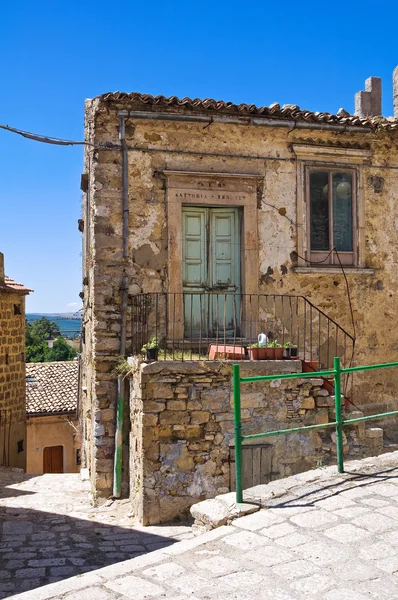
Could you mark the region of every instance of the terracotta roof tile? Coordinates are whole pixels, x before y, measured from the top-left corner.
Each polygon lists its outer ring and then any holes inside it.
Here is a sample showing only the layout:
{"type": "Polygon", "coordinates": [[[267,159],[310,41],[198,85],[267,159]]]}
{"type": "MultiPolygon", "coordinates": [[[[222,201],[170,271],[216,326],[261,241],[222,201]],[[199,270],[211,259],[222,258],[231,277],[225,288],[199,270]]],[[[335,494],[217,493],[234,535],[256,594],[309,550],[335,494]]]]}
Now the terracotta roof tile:
{"type": "Polygon", "coordinates": [[[339,111],[339,115],[325,112],[314,112],[302,109],[298,105],[288,104],[281,106],[277,103],[273,103],[269,106],[258,107],[253,104],[235,104],[231,102],[219,101],[212,99],[192,99],[188,97],[181,99],[175,96],[167,97],[161,95],[157,96],[135,92],[130,93],[114,92],[109,92],[98,96],[99,101],[114,102],[124,105],[132,110],[142,110],[150,112],[155,112],[161,110],[167,110],[171,112],[204,112],[210,114],[215,112],[222,114],[235,115],[239,117],[266,117],[276,119],[292,120],[302,122],[323,124],[336,124],[374,129],[381,128],[391,130],[398,130],[398,119],[379,117],[360,118],[356,115],[351,115],[345,111],[339,111]]]}
{"type": "Polygon", "coordinates": [[[55,414],[72,412],[76,411],[77,404],[78,382],[78,361],[62,362],[34,363],[28,363],[26,366],[26,410],[28,416],[53,413],[55,414]]]}
{"type": "Polygon", "coordinates": [[[16,282],[7,276],[5,276],[4,283],[5,284],[0,285],[0,291],[18,292],[19,293],[24,294],[28,294],[33,291],[33,290],[26,287],[22,284],[16,282]]]}

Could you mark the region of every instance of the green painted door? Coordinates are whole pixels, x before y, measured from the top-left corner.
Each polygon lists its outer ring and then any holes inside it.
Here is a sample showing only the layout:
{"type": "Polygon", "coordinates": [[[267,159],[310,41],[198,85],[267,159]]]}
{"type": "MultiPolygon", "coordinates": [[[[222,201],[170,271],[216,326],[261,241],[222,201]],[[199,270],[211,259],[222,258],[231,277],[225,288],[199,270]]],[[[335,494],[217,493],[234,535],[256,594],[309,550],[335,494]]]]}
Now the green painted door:
{"type": "Polygon", "coordinates": [[[239,209],[194,207],[183,207],[183,281],[184,303],[185,337],[215,336],[222,337],[231,337],[239,334],[240,295],[240,234],[239,209]]]}

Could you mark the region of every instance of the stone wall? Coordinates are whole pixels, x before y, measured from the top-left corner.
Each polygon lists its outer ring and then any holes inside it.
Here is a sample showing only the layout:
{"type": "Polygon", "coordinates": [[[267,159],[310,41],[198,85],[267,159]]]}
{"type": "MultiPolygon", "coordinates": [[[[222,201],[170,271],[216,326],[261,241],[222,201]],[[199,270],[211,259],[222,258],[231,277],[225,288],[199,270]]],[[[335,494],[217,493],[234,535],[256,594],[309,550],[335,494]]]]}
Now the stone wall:
{"type": "Polygon", "coordinates": [[[25,415],[26,411],[25,402],[25,297],[21,294],[0,290],[0,413],[1,417],[0,424],[0,465],[4,462],[9,466],[25,468],[26,452],[25,429],[25,415]],[[6,457],[3,455],[5,447],[6,457]],[[18,442],[23,442],[18,447],[18,442]]]}
{"type": "MultiPolygon", "coordinates": [[[[134,359],[131,381],[131,498],[133,511],[143,524],[153,524],[184,516],[191,505],[200,500],[229,492],[231,479],[231,448],[234,444],[233,399],[231,384],[231,363],[198,361],[143,364],[134,359]]],[[[247,434],[328,422],[334,418],[334,401],[322,386],[324,380],[312,378],[243,383],[241,388],[242,432],[247,434]]],[[[272,436],[261,441],[265,444],[271,444],[270,480],[281,478],[319,466],[334,463],[336,458],[333,430],[323,429],[304,433],[294,433],[287,436],[272,436]]],[[[301,373],[301,361],[241,361],[241,376],[276,374],[287,372],[301,373]]],[[[365,431],[363,425],[344,429],[344,454],[359,457],[378,450],[374,438],[365,441],[365,431]]]]}
{"type": "MultiPolygon", "coordinates": [[[[109,100],[96,98],[86,103],[86,140],[95,145],[86,147],[85,167],[86,183],[83,201],[84,236],[84,296],[86,339],[83,362],[85,392],[82,403],[86,461],[91,470],[93,492],[106,498],[111,492],[116,396],[116,380],[113,370],[120,352],[121,292],[123,276],[127,276],[129,293],[175,291],[170,287],[169,234],[170,200],[167,171],[191,173],[193,183],[204,173],[231,175],[239,188],[239,174],[256,176],[255,205],[249,209],[255,224],[245,244],[254,253],[258,271],[256,280],[248,282],[258,293],[302,295],[352,334],[353,327],[345,277],[348,283],[356,332],[356,365],[398,360],[398,332],[395,326],[398,281],[396,231],[398,216],[398,140],[396,132],[362,128],[333,131],[320,126],[305,130],[293,127],[258,126],[214,121],[205,128],[201,122],[150,120],[152,105],[144,106],[131,99],[109,100]],[[357,250],[361,255],[361,269],[347,269],[344,276],[340,268],[304,268],[297,259],[305,224],[305,205],[297,203],[304,186],[303,168],[306,164],[355,169],[363,210],[357,250]],[[126,141],[128,148],[128,181],[129,215],[128,260],[122,258],[122,160],[119,115],[120,110],[147,110],[149,119],[129,117],[126,122],[126,141]],[[304,158],[297,153],[298,146],[314,149],[313,155],[304,158]]],[[[372,372],[372,376],[355,375],[355,404],[379,410],[397,409],[398,370],[372,372]]],[[[184,113],[183,108],[174,108],[169,112],[184,113]]],[[[395,437],[394,427],[390,427],[390,436],[395,437]]],[[[215,185],[224,185],[221,176],[215,185]]]]}

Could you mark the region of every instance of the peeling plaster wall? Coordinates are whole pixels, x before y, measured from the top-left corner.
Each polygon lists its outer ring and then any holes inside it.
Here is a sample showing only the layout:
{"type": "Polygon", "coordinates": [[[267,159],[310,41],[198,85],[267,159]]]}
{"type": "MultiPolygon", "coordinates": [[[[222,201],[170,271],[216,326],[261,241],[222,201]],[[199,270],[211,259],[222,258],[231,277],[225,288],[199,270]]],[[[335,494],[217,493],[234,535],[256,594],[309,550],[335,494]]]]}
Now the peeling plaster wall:
{"type": "MultiPolygon", "coordinates": [[[[258,292],[262,293],[295,294],[303,295],[352,333],[352,326],[345,281],[341,273],[296,273],[294,252],[297,248],[297,161],[291,147],[293,143],[365,147],[371,150],[370,164],[354,167],[362,172],[365,221],[365,266],[375,270],[375,274],[347,273],[357,333],[356,365],[398,360],[398,336],[395,325],[395,294],[397,289],[398,159],[397,135],[384,132],[356,133],[214,124],[204,128],[203,123],[171,122],[127,119],[126,126],[129,173],[129,258],[127,268],[130,293],[168,291],[167,210],[164,170],[173,170],[253,174],[263,178],[263,186],[259,193],[257,213],[259,252],[258,292]],[[155,150],[147,153],[132,147],[155,150]],[[207,156],[211,153],[230,156],[207,156]]],[[[86,421],[85,430],[87,463],[91,468],[93,486],[98,495],[108,495],[111,487],[115,420],[116,383],[112,370],[119,352],[122,263],[122,210],[121,149],[97,149],[87,148],[85,169],[89,176],[89,186],[83,202],[87,240],[84,251],[89,277],[84,289],[85,298],[86,344],[84,355],[86,395],[82,409],[86,421]]],[[[97,99],[86,103],[86,138],[98,145],[106,143],[119,144],[117,111],[127,107],[114,103],[108,104],[97,99]]],[[[355,403],[394,407],[398,382],[398,371],[386,371],[356,378],[355,403]]]]}

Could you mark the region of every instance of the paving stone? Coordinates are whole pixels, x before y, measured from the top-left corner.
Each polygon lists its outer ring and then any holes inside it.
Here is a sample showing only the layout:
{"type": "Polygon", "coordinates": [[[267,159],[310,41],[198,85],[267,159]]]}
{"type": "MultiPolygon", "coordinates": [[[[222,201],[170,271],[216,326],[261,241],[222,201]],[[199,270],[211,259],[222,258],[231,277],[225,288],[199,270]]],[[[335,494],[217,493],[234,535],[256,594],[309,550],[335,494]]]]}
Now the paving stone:
{"type": "Polygon", "coordinates": [[[325,510],[318,510],[313,512],[296,515],[291,517],[290,520],[301,527],[306,528],[315,528],[327,526],[335,522],[338,522],[338,518],[334,514],[329,512],[325,510]]]}
{"type": "Polygon", "coordinates": [[[263,545],[267,543],[267,539],[263,536],[262,536],[250,531],[241,531],[241,532],[225,537],[223,540],[224,543],[243,549],[247,550],[255,547],[263,545]]]}
{"type": "Polygon", "coordinates": [[[311,575],[321,571],[315,564],[305,560],[298,560],[290,562],[286,562],[277,565],[273,568],[273,572],[279,577],[281,577],[287,580],[292,580],[311,575]]]}
{"type": "Polygon", "coordinates": [[[395,548],[390,545],[383,542],[379,542],[369,545],[367,545],[359,550],[359,556],[367,560],[380,559],[393,556],[398,556],[398,548],[395,548]]]}
{"type": "Polygon", "coordinates": [[[262,584],[264,578],[258,574],[251,571],[238,571],[240,572],[231,573],[222,577],[218,578],[217,582],[224,583],[232,588],[245,589],[249,587],[258,586],[262,584]]]}
{"type": "Polygon", "coordinates": [[[398,572],[398,555],[394,555],[380,560],[375,561],[378,568],[389,573],[394,573],[398,572]]]}
{"type": "Polygon", "coordinates": [[[371,497],[369,498],[360,498],[358,499],[361,504],[364,504],[375,508],[388,506],[391,504],[385,500],[380,499],[375,497],[371,497]]]}
{"type": "Polygon", "coordinates": [[[132,575],[123,577],[104,583],[105,587],[134,600],[143,600],[146,598],[159,596],[164,593],[163,588],[158,585],[132,575]]]}
{"type": "MultiPolygon", "coordinates": [[[[289,585],[292,589],[304,595],[310,595],[311,597],[315,597],[322,598],[324,593],[331,588],[336,586],[337,582],[336,580],[331,578],[330,575],[317,573],[305,578],[294,581],[289,585]]],[[[343,596],[340,600],[344,600],[343,596]]]]}
{"type": "Polygon", "coordinates": [[[215,575],[223,575],[227,574],[232,573],[239,570],[240,566],[237,562],[226,557],[220,556],[214,556],[214,557],[197,562],[197,567],[202,570],[207,571],[215,575]]]}
{"type": "Polygon", "coordinates": [[[279,538],[296,532],[296,528],[288,522],[284,522],[279,524],[270,526],[263,529],[257,532],[271,539],[279,538]]]}
{"type": "Polygon", "coordinates": [[[294,554],[287,550],[273,546],[267,545],[245,554],[244,561],[246,560],[249,562],[246,564],[250,564],[250,561],[259,562],[262,566],[267,567],[272,567],[277,564],[294,560],[295,557],[294,554]]]}
{"type": "Polygon", "coordinates": [[[333,511],[333,514],[338,517],[341,517],[348,520],[352,520],[365,514],[370,512],[372,510],[368,507],[362,506],[352,506],[354,507],[349,507],[338,510],[333,511]]]}
{"type": "Polygon", "coordinates": [[[358,526],[367,530],[373,533],[379,533],[391,530],[397,527],[396,521],[386,516],[379,513],[371,513],[364,515],[357,518],[352,521],[352,525],[358,526]]]}
{"type": "Polygon", "coordinates": [[[294,548],[310,541],[312,539],[307,536],[300,533],[293,533],[283,537],[275,539],[275,542],[281,545],[290,548],[294,548]]]}
{"type": "Polygon", "coordinates": [[[358,527],[356,527],[350,524],[341,524],[336,526],[325,531],[324,532],[325,535],[339,542],[346,544],[354,544],[363,539],[370,537],[370,533],[367,531],[358,527]]]}
{"type": "Polygon", "coordinates": [[[191,573],[191,574],[178,577],[178,578],[169,581],[169,585],[174,588],[186,594],[191,594],[200,589],[205,587],[209,585],[209,581],[199,575],[195,573],[191,573]]]}
{"type": "Polygon", "coordinates": [[[178,564],[173,562],[168,562],[170,563],[163,564],[144,570],[142,574],[146,577],[154,579],[159,582],[166,581],[166,582],[171,578],[175,578],[185,573],[185,569],[178,564]]]}
{"type": "Polygon", "coordinates": [[[341,562],[342,558],[346,560],[350,557],[350,551],[340,545],[329,544],[329,540],[319,540],[321,541],[313,540],[310,542],[300,546],[297,549],[296,553],[297,555],[306,559],[319,566],[324,566],[326,567],[334,563],[341,562]]]}
{"type": "MultiPolygon", "coordinates": [[[[96,586],[88,589],[75,591],[67,595],[63,596],[63,600],[111,600],[120,599],[119,595],[114,593],[110,590],[107,590],[102,587],[96,586]]],[[[139,596],[137,596],[137,600],[138,600],[139,596]]]]}
{"type": "Polygon", "coordinates": [[[265,510],[260,510],[260,511],[250,515],[239,518],[233,521],[233,526],[253,531],[261,529],[265,527],[269,527],[273,525],[278,523],[282,523],[284,519],[281,515],[265,510]]]}

